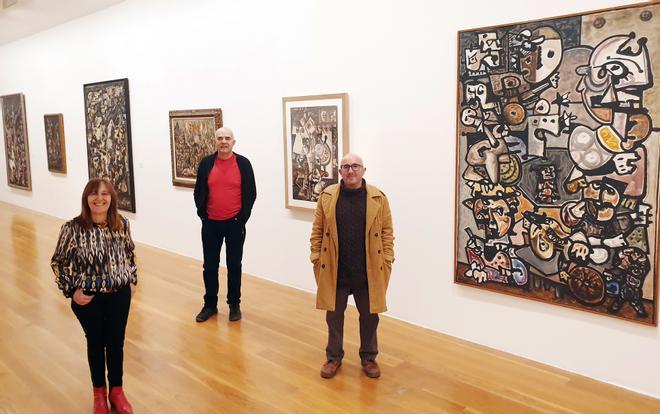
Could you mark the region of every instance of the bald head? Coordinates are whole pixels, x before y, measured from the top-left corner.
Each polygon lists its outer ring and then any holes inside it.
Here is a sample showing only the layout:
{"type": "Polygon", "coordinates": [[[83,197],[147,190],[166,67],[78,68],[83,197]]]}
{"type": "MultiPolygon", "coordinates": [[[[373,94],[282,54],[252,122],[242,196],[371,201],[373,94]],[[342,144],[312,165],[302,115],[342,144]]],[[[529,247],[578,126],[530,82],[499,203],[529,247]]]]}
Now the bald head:
{"type": "Polygon", "coordinates": [[[351,164],[359,164],[363,166],[364,166],[364,162],[360,156],[354,153],[347,153],[342,159],[340,163],[340,165],[351,164]]]}
{"type": "Polygon", "coordinates": [[[223,126],[215,131],[215,137],[217,138],[222,136],[223,137],[229,137],[234,138],[234,135],[232,130],[223,126]]]}

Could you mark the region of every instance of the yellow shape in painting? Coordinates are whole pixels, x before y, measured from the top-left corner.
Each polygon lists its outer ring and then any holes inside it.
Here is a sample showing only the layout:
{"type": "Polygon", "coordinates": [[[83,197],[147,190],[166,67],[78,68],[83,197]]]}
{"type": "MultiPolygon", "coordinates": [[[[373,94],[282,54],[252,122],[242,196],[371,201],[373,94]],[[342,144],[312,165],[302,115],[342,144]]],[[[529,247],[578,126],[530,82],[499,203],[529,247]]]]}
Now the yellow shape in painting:
{"type": "Polygon", "coordinates": [[[618,153],[623,152],[623,148],[621,146],[621,139],[617,132],[610,126],[606,125],[600,127],[597,131],[598,138],[601,144],[609,151],[618,153]]]}

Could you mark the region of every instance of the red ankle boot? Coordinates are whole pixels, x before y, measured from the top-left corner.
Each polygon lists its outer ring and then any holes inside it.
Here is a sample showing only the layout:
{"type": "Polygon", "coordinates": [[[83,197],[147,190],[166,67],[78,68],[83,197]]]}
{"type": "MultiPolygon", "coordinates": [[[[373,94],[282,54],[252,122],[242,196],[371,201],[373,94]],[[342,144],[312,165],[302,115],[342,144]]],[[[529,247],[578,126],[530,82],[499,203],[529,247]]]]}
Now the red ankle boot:
{"type": "Polygon", "coordinates": [[[131,414],[133,413],[131,404],[128,401],[125,395],[121,386],[116,386],[111,388],[109,395],[110,405],[120,414],[131,414]]]}
{"type": "Polygon", "coordinates": [[[94,387],[93,391],[94,401],[93,409],[94,414],[108,414],[109,410],[107,396],[107,389],[105,385],[101,387],[94,387]]]}

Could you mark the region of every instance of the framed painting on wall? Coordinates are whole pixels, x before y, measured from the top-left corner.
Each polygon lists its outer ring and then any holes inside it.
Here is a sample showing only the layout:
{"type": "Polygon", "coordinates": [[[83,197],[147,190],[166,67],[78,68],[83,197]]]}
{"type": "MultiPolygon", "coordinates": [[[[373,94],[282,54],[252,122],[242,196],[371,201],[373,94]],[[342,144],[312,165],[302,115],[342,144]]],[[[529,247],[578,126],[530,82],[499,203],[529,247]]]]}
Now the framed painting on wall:
{"type": "Polygon", "coordinates": [[[31,175],[25,106],[24,95],[20,93],[18,94],[6,95],[1,97],[4,132],[6,165],[7,171],[7,181],[9,186],[25,190],[31,191],[31,175]]]}
{"type": "Polygon", "coordinates": [[[198,165],[202,158],[215,152],[215,131],[223,126],[222,110],[218,108],[213,109],[185,110],[169,111],[169,118],[172,168],[172,181],[174,186],[194,187],[196,179],[198,165]]]}
{"type": "Polygon", "coordinates": [[[324,188],[339,181],[338,167],[342,157],[349,151],[348,138],[348,93],[322,95],[289,97],[283,98],[284,153],[285,163],[285,204],[287,208],[300,208],[315,209],[318,197],[324,188]]]}
{"type": "Polygon", "coordinates": [[[44,118],[47,156],[48,171],[66,174],[67,170],[65,142],[63,122],[63,114],[45,114],[44,118]]]}
{"type": "Polygon", "coordinates": [[[89,178],[105,177],[113,183],[118,196],[118,208],[132,212],[136,212],[135,203],[134,178],[132,155],[128,79],[118,79],[109,81],[84,84],[84,95],[88,165],[89,178]]]}
{"type": "Polygon", "coordinates": [[[458,49],[455,265],[454,279],[456,283],[651,325],[657,325],[658,241],[658,171],[660,156],[660,100],[652,69],[660,69],[660,3],[646,3],[541,20],[458,32],[458,49]]]}

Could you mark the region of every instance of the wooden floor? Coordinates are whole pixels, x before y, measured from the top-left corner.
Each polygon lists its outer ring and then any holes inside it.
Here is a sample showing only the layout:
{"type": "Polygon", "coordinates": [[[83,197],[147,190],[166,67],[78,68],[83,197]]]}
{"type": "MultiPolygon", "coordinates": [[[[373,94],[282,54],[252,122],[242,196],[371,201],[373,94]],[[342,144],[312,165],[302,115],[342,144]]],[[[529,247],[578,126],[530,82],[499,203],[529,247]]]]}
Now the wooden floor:
{"type": "MultiPolygon", "coordinates": [[[[319,377],[326,336],[323,311],[315,311],[313,295],[245,275],[243,285],[243,321],[229,324],[225,307],[217,317],[199,325],[194,320],[202,299],[201,262],[139,244],[138,249],[140,285],[131,310],[126,341],[124,388],[137,413],[422,413],[660,413],[660,401],[385,317],[379,327],[381,378],[373,381],[361,373],[358,356],[357,311],[350,307],[346,323],[346,357],[337,377],[327,381],[319,377]]],[[[91,387],[86,359],[83,333],[65,298],[58,292],[49,264],[61,222],[57,219],[0,202],[0,413],[91,413],[91,387]]]]}

